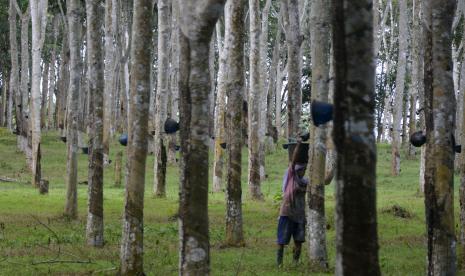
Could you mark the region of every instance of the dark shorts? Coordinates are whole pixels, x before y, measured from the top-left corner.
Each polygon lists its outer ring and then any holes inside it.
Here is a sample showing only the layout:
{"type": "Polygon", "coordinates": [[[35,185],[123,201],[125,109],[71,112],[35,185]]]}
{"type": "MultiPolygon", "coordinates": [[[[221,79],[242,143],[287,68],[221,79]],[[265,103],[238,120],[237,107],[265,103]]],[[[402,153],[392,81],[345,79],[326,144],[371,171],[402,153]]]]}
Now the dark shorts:
{"type": "Polygon", "coordinates": [[[305,242],[305,222],[295,222],[290,219],[286,216],[280,216],[278,224],[277,239],[277,244],[282,245],[286,245],[290,243],[291,235],[295,242],[305,242]]]}

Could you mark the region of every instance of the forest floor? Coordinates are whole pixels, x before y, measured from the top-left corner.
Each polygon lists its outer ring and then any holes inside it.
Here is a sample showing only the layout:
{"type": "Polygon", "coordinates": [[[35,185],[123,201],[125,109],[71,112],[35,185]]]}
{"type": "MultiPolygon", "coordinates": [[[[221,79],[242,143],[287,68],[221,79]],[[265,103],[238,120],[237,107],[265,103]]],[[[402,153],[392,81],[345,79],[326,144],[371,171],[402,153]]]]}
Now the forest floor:
{"type": "MultiPolygon", "coordinates": [[[[79,220],[70,221],[64,217],[66,158],[65,144],[60,141],[56,132],[44,133],[42,139],[42,161],[43,177],[51,182],[49,195],[41,195],[30,184],[31,177],[23,155],[16,150],[15,136],[0,128],[0,177],[14,178],[20,182],[0,182],[0,275],[90,275],[115,275],[119,264],[119,245],[121,234],[121,219],[123,210],[124,188],[114,188],[114,166],[105,168],[104,212],[106,245],[101,250],[85,246],[85,231],[87,204],[87,186],[81,183],[78,188],[79,220]]],[[[334,274],[335,250],[334,205],[334,182],[326,187],[327,243],[330,267],[326,273],[315,271],[308,267],[305,250],[302,264],[294,265],[291,261],[291,250],[286,250],[283,269],[275,266],[275,241],[282,176],[287,166],[286,153],[280,146],[277,151],[266,156],[267,181],[262,184],[265,202],[253,202],[248,198],[247,179],[247,158],[245,149],[243,157],[243,209],[246,246],[241,248],[224,248],[225,202],[223,193],[209,195],[211,259],[211,275],[319,275],[334,274]]],[[[384,275],[425,275],[426,249],[424,207],[424,198],[418,194],[419,160],[402,160],[402,175],[396,178],[390,176],[390,147],[384,144],[378,146],[377,197],[380,266],[384,275]]],[[[167,199],[152,197],[153,169],[154,156],[149,156],[147,163],[144,221],[144,267],[147,275],[178,275],[178,223],[176,217],[178,201],[178,168],[169,165],[167,180],[167,199]]],[[[87,155],[79,154],[79,182],[87,181],[87,155]]],[[[456,177],[455,194],[456,226],[459,233],[457,191],[458,177],[456,177]]],[[[125,149],[114,142],[111,160],[117,151],[125,149]]]]}

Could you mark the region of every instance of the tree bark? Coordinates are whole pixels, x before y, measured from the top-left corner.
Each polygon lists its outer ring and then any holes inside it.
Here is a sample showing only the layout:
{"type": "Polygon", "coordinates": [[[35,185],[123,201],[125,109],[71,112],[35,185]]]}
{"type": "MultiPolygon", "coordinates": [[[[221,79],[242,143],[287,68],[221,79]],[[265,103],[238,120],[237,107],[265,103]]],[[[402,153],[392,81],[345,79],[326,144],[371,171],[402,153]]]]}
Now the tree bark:
{"type": "Polygon", "coordinates": [[[87,240],[87,244],[96,247],[102,247],[104,243],[103,201],[103,120],[103,103],[104,81],[104,62],[102,56],[103,51],[101,27],[103,23],[102,17],[104,0],[86,0],[87,22],[87,41],[89,81],[88,85],[90,100],[89,112],[90,116],[89,147],[88,197],[88,211],[86,232],[87,240]]]}
{"type": "Polygon", "coordinates": [[[77,169],[78,161],[77,157],[78,151],[78,134],[79,112],[78,108],[79,104],[79,94],[81,90],[80,83],[80,79],[82,70],[81,47],[80,43],[81,39],[81,23],[80,23],[82,11],[79,0],[70,0],[67,4],[67,9],[69,36],[70,62],[70,77],[68,97],[67,120],[67,165],[66,186],[67,188],[65,210],[65,215],[76,220],[78,214],[77,203],[77,169]]]}
{"type": "Polygon", "coordinates": [[[47,63],[44,62],[43,67],[44,67],[42,73],[42,93],[41,97],[40,116],[40,125],[41,129],[44,129],[46,125],[47,111],[47,106],[49,94],[50,93],[49,88],[50,67],[50,63],[51,62],[47,63]]]}
{"type": "Polygon", "coordinates": [[[406,69],[407,62],[408,40],[407,38],[408,34],[407,2],[408,1],[399,1],[399,49],[397,65],[396,86],[393,105],[393,115],[392,136],[391,151],[392,155],[391,160],[391,175],[396,176],[400,175],[401,151],[401,137],[402,125],[401,127],[402,117],[403,103],[405,83],[406,69]]]}
{"type": "Polygon", "coordinates": [[[130,96],[129,100],[130,106],[128,122],[128,156],[126,186],[125,197],[125,206],[123,218],[123,229],[120,258],[121,260],[121,274],[126,275],[143,275],[143,219],[145,172],[147,149],[148,117],[150,97],[150,77],[151,55],[150,48],[152,33],[151,25],[152,15],[152,0],[134,0],[134,12],[132,28],[132,33],[133,37],[131,47],[131,81],[130,96]]]}
{"type": "MultiPolygon", "coordinates": [[[[30,119],[32,150],[32,183],[34,187],[39,187],[41,176],[40,144],[41,140],[41,113],[42,97],[40,89],[40,83],[42,74],[40,65],[41,61],[42,49],[45,38],[45,31],[47,23],[47,14],[48,0],[42,0],[40,1],[30,1],[30,6],[32,26],[32,80],[31,84],[30,119]]],[[[47,76],[48,78],[48,74],[44,74],[44,83],[47,76]]]]}
{"type": "Polygon", "coordinates": [[[301,48],[302,38],[300,33],[300,29],[298,0],[281,0],[287,2],[287,6],[283,6],[285,9],[285,19],[286,37],[288,49],[288,59],[287,63],[288,71],[288,91],[287,110],[288,118],[287,122],[288,132],[288,138],[296,138],[299,133],[299,126],[302,109],[301,107],[302,103],[301,86],[301,61],[302,57],[301,52],[301,48]]]}
{"type": "MultiPolygon", "coordinates": [[[[309,189],[307,189],[307,200],[308,205],[307,214],[308,239],[309,259],[312,264],[324,269],[328,268],[326,241],[326,226],[324,197],[326,156],[327,152],[326,145],[326,139],[327,133],[326,126],[316,127],[312,125],[310,127],[310,136],[311,136],[309,153],[310,161],[308,165],[309,169],[310,181],[309,189]]],[[[311,82],[312,100],[328,102],[329,86],[329,68],[330,38],[329,34],[330,30],[330,8],[326,0],[315,0],[312,4],[310,17],[311,23],[311,42],[312,78],[311,82]]]]}
{"type": "Polygon", "coordinates": [[[63,38],[61,51],[60,56],[60,62],[59,77],[57,93],[56,117],[56,121],[59,129],[62,136],[66,136],[66,128],[67,124],[66,120],[67,114],[67,109],[68,95],[70,76],[70,50],[68,30],[67,22],[67,18],[63,15],[63,38]]]}
{"type": "Polygon", "coordinates": [[[115,74],[115,47],[114,43],[116,30],[114,25],[112,16],[114,7],[117,4],[115,0],[106,0],[105,5],[105,18],[104,22],[105,26],[105,57],[104,59],[105,63],[104,76],[105,80],[104,103],[104,132],[103,136],[104,154],[104,162],[109,163],[109,147],[111,138],[112,112],[112,108],[115,90],[114,80],[115,74]]]}
{"type": "Polygon", "coordinates": [[[269,80],[268,51],[269,15],[271,8],[271,0],[266,0],[265,5],[261,13],[261,26],[259,38],[260,71],[261,87],[259,98],[259,131],[259,164],[260,182],[264,182],[266,180],[265,161],[266,148],[267,128],[266,124],[267,122],[267,91],[268,83],[272,80],[269,80]]]}
{"type": "MultiPolygon", "coordinates": [[[[46,125],[47,129],[51,129],[56,127],[55,115],[55,105],[58,101],[58,97],[56,97],[56,101],[54,103],[53,96],[57,94],[55,93],[57,75],[56,72],[56,67],[57,59],[55,47],[51,49],[51,59],[49,67],[50,77],[50,85],[49,89],[50,89],[48,102],[47,113],[46,125]]],[[[53,42],[55,46],[57,43],[59,31],[59,16],[55,15],[52,20],[53,36],[53,42]]]]}
{"type": "MultiPolygon", "coordinates": [[[[9,34],[11,66],[10,77],[9,93],[9,97],[14,97],[15,104],[15,108],[16,132],[19,134],[21,131],[21,122],[22,118],[21,113],[21,93],[19,87],[19,63],[18,56],[17,33],[17,14],[14,5],[15,0],[10,0],[9,7],[9,34]]],[[[9,129],[12,129],[12,125],[10,123],[9,129]]]]}
{"type": "Polygon", "coordinates": [[[170,25],[171,21],[170,14],[170,1],[166,0],[159,0],[157,5],[158,9],[158,53],[157,62],[158,60],[156,103],[155,118],[154,153],[156,157],[156,161],[154,163],[154,195],[161,197],[166,197],[166,178],[167,156],[167,142],[168,142],[163,133],[163,126],[167,116],[167,109],[169,89],[169,53],[170,31],[170,25]]]}
{"type": "Polygon", "coordinates": [[[425,211],[427,227],[428,244],[427,267],[427,275],[455,275],[456,269],[455,261],[456,257],[454,213],[453,208],[453,196],[454,156],[452,138],[454,133],[455,113],[455,100],[453,87],[451,49],[452,35],[451,31],[453,15],[455,8],[455,0],[424,0],[424,27],[425,41],[423,45],[425,52],[424,68],[425,98],[425,115],[427,139],[426,148],[425,181],[425,211]]]}
{"type": "Polygon", "coordinates": [[[210,40],[217,20],[223,12],[224,0],[199,0],[186,2],[178,0],[180,11],[180,97],[181,103],[180,107],[181,143],[181,176],[179,216],[180,250],[179,275],[208,275],[210,260],[209,255],[208,206],[208,179],[209,119],[209,95],[210,91],[209,60],[209,52],[210,40]]]}
{"type": "Polygon", "coordinates": [[[225,127],[226,105],[226,84],[228,76],[226,72],[227,65],[227,56],[231,48],[229,42],[231,34],[227,32],[226,25],[225,30],[224,41],[221,41],[221,28],[219,28],[221,22],[217,22],[217,31],[219,55],[218,81],[217,89],[216,102],[214,134],[214,151],[213,174],[213,184],[212,188],[213,192],[221,192],[223,185],[223,175],[225,159],[225,151],[220,145],[225,142],[225,127]]]}
{"type": "Polygon", "coordinates": [[[32,173],[32,150],[30,140],[27,138],[30,138],[29,109],[29,89],[30,73],[29,62],[30,58],[29,49],[29,30],[30,10],[28,6],[27,11],[20,15],[21,21],[21,76],[20,87],[21,99],[20,103],[21,117],[20,121],[22,125],[20,129],[20,135],[16,137],[18,137],[18,145],[20,150],[25,153],[26,157],[27,163],[32,173]]]}
{"type": "Polygon", "coordinates": [[[228,34],[225,43],[229,45],[228,51],[225,53],[228,66],[228,72],[225,87],[228,95],[227,118],[227,137],[228,145],[227,152],[228,156],[227,161],[226,209],[226,231],[225,236],[226,244],[234,246],[243,246],[245,242],[244,239],[242,213],[241,163],[242,155],[242,130],[240,127],[242,120],[242,113],[244,82],[244,38],[243,31],[245,26],[243,22],[244,16],[244,1],[228,1],[225,8],[225,32],[228,34]]]}
{"type": "Polygon", "coordinates": [[[374,78],[375,70],[373,60],[372,0],[349,1],[345,0],[333,0],[334,13],[333,34],[335,61],[335,113],[333,138],[335,142],[338,158],[337,162],[336,187],[336,275],[380,275],[380,269],[378,259],[378,246],[376,208],[376,147],[374,133],[374,78]]]}
{"type": "Polygon", "coordinates": [[[248,120],[249,135],[248,138],[249,159],[248,174],[248,185],[251,198],[255,200],[262,200],[263,196],[260,185],[260,157],[259,159],[260,141],[259,133],[260,125],[260,105],[262,89],[261,69],[260,56],[260,45],[259,41],[260,31],[260,11],[259,0],[249,0],[249,18],[250,24],[249,28],[250,38],[249,71],[249,79],[248,120]]]}

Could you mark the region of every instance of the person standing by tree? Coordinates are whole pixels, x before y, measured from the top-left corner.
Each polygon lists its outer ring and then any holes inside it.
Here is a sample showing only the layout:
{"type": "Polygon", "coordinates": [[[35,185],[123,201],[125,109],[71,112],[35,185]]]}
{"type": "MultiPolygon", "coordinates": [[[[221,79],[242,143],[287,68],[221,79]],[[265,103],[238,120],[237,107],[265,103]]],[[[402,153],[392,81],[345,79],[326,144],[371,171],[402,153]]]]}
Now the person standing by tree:
{"type": "Polygon", "coordinates": [[[291,236],[292,236],[295,245],[293,253],[293,259],[296,264],[299,260],[301,253],[302,244],[305,240],[305,226],[306,222],[305,209],[305,199],[306,189],[309,182],[307,178],[304,177],[308,160],[304,160],[299,153],[303,148],[299,141],[295,148],[291,162],[287,171],[284,176],[282,189],[283,193],[283,201],[281,205],[277,233],[277,242],[278,246],[277,255],[277,265],[281,267],[283,260],[284,246],[289,244],[291,236]]]}

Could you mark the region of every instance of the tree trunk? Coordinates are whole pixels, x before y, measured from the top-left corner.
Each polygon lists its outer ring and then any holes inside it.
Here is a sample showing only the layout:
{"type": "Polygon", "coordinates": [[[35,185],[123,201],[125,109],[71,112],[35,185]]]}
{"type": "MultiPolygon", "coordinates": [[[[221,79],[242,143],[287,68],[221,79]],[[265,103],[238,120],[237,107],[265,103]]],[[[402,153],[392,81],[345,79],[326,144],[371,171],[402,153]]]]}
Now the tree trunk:
{"type": "Polygon", "coordinates": [[[372,0],[349,1],[345,0],[333,0],[335,18],[334,16],[333,32],[335,63],[335,113],[333,138],[335,142],[338,158],[337,162],[336,187],[336,275],[380,275],[380,269],[378,259],[378,246],[376,208],[376,147],[374,133],[374,79],[375,69],[373,59],[372,0]]]}
{"type": "Polygon", "coordinates": [[[60,56],[60,65],[58,86],[57,93],[56,117],[56,121],[59,128],[61,136],[66,136],[66,128],[67,124],[66,120],[67,114],[67,107],[70,77],[70,56],[69,33],[67,24],[65,23],[67,19],[65,16],[62,21],[64,21],[62,46],[60,56]]]}
{"type": "MultiPolygon", "coordinates": [[[[171,41],[171,52],[170,89],[171,91],[169,104],[170,108],[168,116],[173,119],[177,121],[179,120],[178,116],[179,106],[179,89],[178,85],[179,79],[179,36],[175,34],[179,33],[179,8],[176,1],[172,1],[172,21],[171,34],[172,32],[171,41]]],[[[171,135],[169,143],[168,162],[172,164],[176,164],[178,162],[176,156],[176,152],[177,139],[176,135],[171,135]]]]}
{"type": "Polygon", "coordinates": [[[425,41],[423,45],[425,52],[424,64],[425,68],[425,115],[427,139],[426,148],[425,181],[425,210],[428,240],[427,275],[455,275],[456,271],[455,258],[455,230],[453,204],[453,196],[454,156],[452,138],[454,133],[455,113],[455,101],[451,71],[452,70],[451,47],[452,37],[451,28],[455,4],[454,0],[425,0],[424,15],[424,23],[425,41]]]}
{"type": "Polygon", "coordinates": [[[399,50],[397,66],[396,87],[393,105],[393,117],[392,136],[391,151],[392,155],[391,164],[391,175],[396,176],[400,175],[401,149],[401,136],[400,134],[402,130],[401,124],[402,120],[403,100],[404,96],[405,81],[407,60],[408,42],[407,38],[408,34],[407,1],[399,1],[399,50]]]}
{"type": "Polygon", "coordinates": [[[81,90],[80,83],[80,79],[82,71],[81,47],[80,43],[81,39],[81,23],[80,23],[82,11],[79,0],[70,0],[67,4],[67,8],[69,35],[70,63],[70,77],[68,97],[67,120],[67,166],[66,185],[67,189],[65,209],[65,215],[73,219],[77,218],[77,169],[78,161],[77,157],[78,151],[78,134],[79,112],[78,108],[79,104],[79,94],[81,90]]]}
{"type": "Polygon", "coordinates": [[[87,22],[87,40],[89,83],[88,86],[89,90],[90,102],[89,110],[90,116],[89,147],[88,198],[88,211],[86,232],[87,240],[87,244],[96,247],[102,247],[104,243],[103,201],[103,103],[104,81],[104,69],[102,35],[101,27],[103,23],[103,0],[86,0],[87,22]]]}
{"type": "MultiPolygon", "coordinates": [[[[309,154],[310,159],[309,165],[310,185],[307,191],[308,209],[307,217],[309,258],[310,262],[324,269],[328,268],[326,241],[326,226],[324,198],[326,155],[326,137],[327,135],[326,126],[316,127],[312,125],[310,127],[310,137],[311,135],[309,154]]],[[[329,68],[330,38],[329,34],[330,30],[330,8],[326,0],[317,0],[312,3],[310,19],[311,21],[311,45],[312,77],[311,87],[312,95],[312,100],[328,102],[329,86],[329,68]]]]}
{"type": "MultiPolygon", "coordinates": [[[[40,146],[41,138],[41,113],[42,97],[40,89],[40,83],[42,74],[40,65],[41,61],[42,49],[45,38],[45,31],[47,23],[47,14],[48,0],[42,0],[40,1],[30,1],[30,5],[32,26],[32,73],[30,110],[31,109],[30,115],[31,119],[30,121],[32,146],[32,172],[33,176],[32,181],[33,186],[39,187],[41,176],[40,146]]],[[[44,76],[43,83],[48,82],[44,79],[48,78],[48,71],[44,76]]],[[[45,62],[45,67],[47,67],[45,62]]]]}
{"type": "Polygon", "coordinates": [[[277,91],[278,82],[282,82],[282,78],[278,80],[278,71],[280,67],[280,57],[281,45],[282,27],[281,29],[282,21],[282,12],[280,11],[278,18],[277,28],[274,47],[273,50],[273,55],[270,67],[270,75],[268,83],[267,92],[267,116],[266,114],[267,121],[266,125],[268,134],[273,138],[274,143],[278,143],[278,125],[277,127],[278,120],[276,117],[273,123],[273,114],[276,114],[276,103],[278,99],[281,95],[277,91]]]}
{"type": "Polygon", "coordinates": [[[228,143],[227,154],[228,154],[227,163],[226,210],[226,231],[225,236],[226,244],[237,246],[241,246],[245,244],[242,223],[242,192],[241,183],[242,135],[242,130],[240,127],[242,120],[242,113],[244,82],[244,35],[244,1],[228,1],[225,8],[225,31],[227,35],[225,42],[229,46],[226,55],[227,64],[229,64],[229,72],[225,86],[228,95],[227,118],[227,139],[228,143]]]}
{"type": "MultiPolygon", "coordinates": [[[[11,65],[10,78],[9,93],[9,97],[14,97],[15,105],[16,131],[19,135],[21,132],[21,122],[22,118],[21,113],[22,106],[21,105],[21,93],[19,87],[19,63],[18,56],[17,33],[17,14],[14,5],[15,0],[10,0],[9,13],[9,36],[11,65]]],[[[11,123],[10,124],[9,129],[13,129],[11,123]]]]}
{"type": "Polygon", "coordinates": [[[154,163],[154,195],[161,197],[166,197],[166,189],[167,145],[168,142],[163,133],[163,126],[167,116],[167,109],[169,89],[169,65],[170,22],[171,24],[169,0],[159,0],[157,5],[158,9],[158,53],[157,62],[158,60],[156,103],[155,118],[154,153],[156,157],[156,161],[154,163]]]}
{"type": "Polygon", "coordinates": [[[260,46],[259,42],[260,30],[260,13],[259,0],[249,0],[249,5],[250,27],[249,31],[250,35],[249,76],[249,80],[248,121],[249,134],[248,141],[249,156],[248,177],[248,185],[251,198],[255,200],[262,200],[263,196],[260,185],[260,161],[259,157],[260,143],[259,131],[260,127],[260,104],[262,89],[262,81],[260,71],[260,46]]]}
{"type": "Polygon", "coordinates": [[[46,125],[47,111],[47,106],[49,94],[50,93],[49,88],[50,67],[50,63],[44,63],[43,65],[42,80],[42,87],[41,104],[40,109],[41,113],[40,114],[40,123],[41,129],[44,129],[46,125]]]}
{"type": "Polygon", "coordinates": [[[266,179],[265,164],[266,144],[265,146],[266,139],[268,135],[266,130],[267,128],[266,124],[267,122],[267,91],[268,83],[272,80],[269,80],[268,67],[268,39],[269,27],[268,29],[269,21],[269,15],[271,7],[271,0],[267,0],[263,9],[261,13],[261,28],[260,32],[259,39],[260,70],[261,88],[259,96],[259,134],[259,164],[260,182],[264,182],[266,179]]]}
{"type": "Polygon", "coordinates": [[[288,138],[296,138],[299,133],[300,118],[302,110],[301,105],[302,105],[301,84],[301,61],[302,57],[301,52],[301,46],[302,38],[300,34],[299,13],[298,0],[281,0],[287,2],[287,6],[283,4],[283,8],[287,11],[284,16],[285,18],[286,37],[288,49],[288,59],[287,63],[288,69],[288,98],[287,102],[288,126],[288,138]]]}
{"type": "Polygon", "coordinates": [[[208,181],[209,177],[208,170],[209,132],[209,95],[210,91],[209,60],[209,52],[210,40],[217,20],[223,12],[224,0],[199,0],[186,2],[178,0],[180,11],[180,96],[181,103],[180,107],[181,143],[181,175],[179,217],[180,248],[179,275],[208,275],[210,260],[209,254],[208,181]]]}
{"type": "Polygon", "coordinates": [[[130,105],[128,124],[128,156],[125,201],[125,206],[123,218],[123,228],[120,259],[121,257],[121,274],[126,275],[143,275],[143,219],[145,172],[147,149],[148,117],[150,97],[150,77],[151,55],[150,48],[152,33],[151,25],[152,15],[152,0],[134,0],[134,12],[132,28],[132,33],[133,37],[131,47],[131,84],[129,101],[130,105]]]}
{"type": "MultiPolygon", "coordinates": [[[[55,47],[51,49],[51,59],[49,67],[50,77],[49,97],[48,99],[47,116],[46,123],[47,129],[51,129],[56,127],[55,122],[55,112],[53,96],[55,95],[56,81],[56,64],[57,60],[55,47]]],[[[52,26],[53,24],[53,43],[56,44],[58,39],[59,25],[59,16],[55,15],[53,18],[52,26]]],[[[56,97],[56,102],[58,102],[58,97],[56,97]]]]}
{"type": "Polygon", "coordinates": [[[105,81],[104,102],[104,130],[103,134],[104,156],[104,162],[105,164],[109,162],[109,147],[111,138],[112,112],[113,99],[115,90],[114,80],[115,74],[115,47],[114,43],[116,28],[113,24],[112,16],[114,7],[113,6],[117,4],[115,0],[106,0],[105,5],[105,18],[104,22],[105,26],[105,55],[104,62],[105,60],[104,77],[105,81]]]}
{"type": "Polygon", "coordinates": [[[21,18],[21,78],[20,87],[21,99],[20,106],[21,114],[21,119],[20,121],[22,125],[20,129],[20,134],[18,137],[18,145],[20,150],[25,153],[26,157],[27,163],[32,173],[32,150],[30,140],[29,107],[29,86],[30,74],[29,61],[30,57],[29,50],[29,29],[30,11],[28,6],[28,10],[20,16],[21,18]]]}
{"type": "MultiPolygon", "coordinates": [[[[224,41],[221,41],[221,28],[217,27],[218,46],[219,52],[219,58],[218,80],[216,102],[214,134],[214,151],[213,174],[213,184],[212,188],[213,192],[221,192],[223,185],[223,176],[225,157],[225,151],[220,145],[225,142],[225,127],[226,105],[226,92],[225,87],[228,76],[226,71],[228,66],[226,58],[231,49],[229,43],[231,34],[226,32],[226,25],[225,30],[224,41]],[[222,42],[224,46],[220,46],[222,42]]],[[[220,22],[216,25],[219,26],[220,22]]]]}

